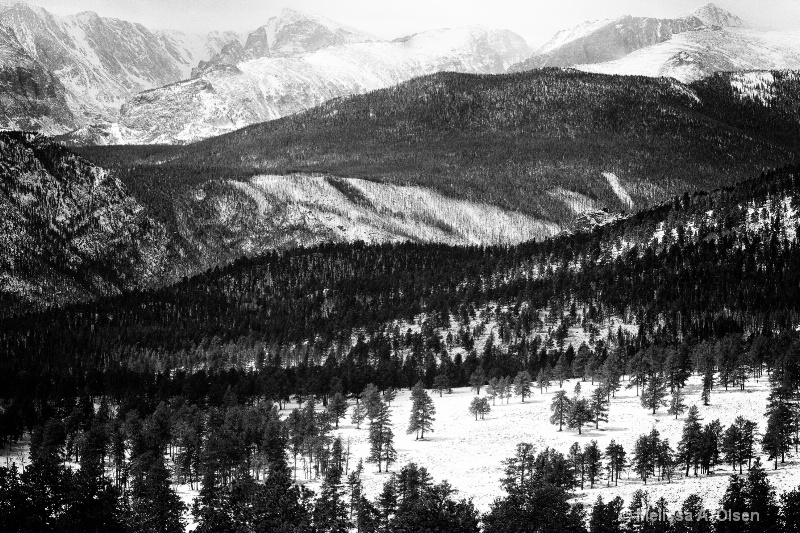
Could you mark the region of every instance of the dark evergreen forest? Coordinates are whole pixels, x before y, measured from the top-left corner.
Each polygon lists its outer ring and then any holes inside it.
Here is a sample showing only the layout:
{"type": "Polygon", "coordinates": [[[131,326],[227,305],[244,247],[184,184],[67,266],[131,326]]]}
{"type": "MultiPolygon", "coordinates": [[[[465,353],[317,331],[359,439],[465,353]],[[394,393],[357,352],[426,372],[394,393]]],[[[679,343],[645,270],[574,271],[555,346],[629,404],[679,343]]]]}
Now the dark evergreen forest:
{"type": "MultiPolygon", "coordinates": [[[[410,243],[389,245],[323,245],[246,258],[161,289],[140,291],[37,313],[0,317],[0,444],[5,447],[30,434],[32,463],[23,472],[0,467],[0,529],[11,531],[182,531],[185,508],[170,486],[177,481],[201,488],[191,511],[200,531],[571,531],[668,531],[684,531],[662,523],[645,524],[619,519],[622,501],[597,502],[590,512],[568,501],[573,488],[595,482],[602,464],[613,470],[627,464],[642,478],[668,478],[684,468],[706,476],[721,462],[723,427],[698,427],[689,414],[686,435],[675,452],[654,433],[643,435],[633,450],[529,450],[521,443],[516,456],[508,459],[504,491],[485,516],[418,465],[397,465],[385,413],[396,389],[412,387],[424,399],[424,389],[495,386],[498,378],[521,375],[519,389],[525,391],[525,373],[541,383],[584,375],[603,382],[608,396],[624,381],[642,388],[642,405],[657,410],[667,390],[678,391],[691,373],[712,376],[709,386],[739,386],[766,373],[774,386],[766,435],[757,443],[747,437],[747,419],[733,429],[727,462],[750,467],[747,477],[732,477],[726,496],[730,508],[759,509],[769,530],[795,531],[798,496],[789,492],[779,501],[752,449],[759,443],[777,469],[797,437],[799,377],[800,265],[796,219],[785,215],[798,209],[800,168],[789,166],[725,189],[684,195],[616,222],[586,231],[511,247],[454,247],[410,243]],[[349,401],[363,404],[373,446],[371,461],[394,471],[377,500],[361,493],[360,466],[351,463],[342,442],[331,435],[349,401]],[[609,315],[639,326],[635,335],[621,330],[597,341],[592,350],[564,344],[566,326],[582,321],[585,328],[609,315]],[[499,324],[498,337],[477,350],[474,341],[482,333],[468,326],[476,315],[491,316],[499,324]],[[313,496],[295,482],[293,468],[300,459],[306,479],[323,479],[320,493],[313,496]],[[532,335],[541,325],[540,309],[561,325],[549,336],[532,335]],[[398,324],[424,315],[420,331],[403,330],[398,324]],[[441,335],[444,328],[455,325],[459,334],[441,335]],[[468,355],[449,355],[457,345],[468,355]],[[297,404],[287,417],[278,410],[297,404]]],[[[589,403],[563,398],[567,426],[591,421],[589,403]]],[[[629,505],[632,513],[664,508],[643,496],[629,505]]],[[[703,507],[694,499],[683,504],[688,513],[703,507]]]]}

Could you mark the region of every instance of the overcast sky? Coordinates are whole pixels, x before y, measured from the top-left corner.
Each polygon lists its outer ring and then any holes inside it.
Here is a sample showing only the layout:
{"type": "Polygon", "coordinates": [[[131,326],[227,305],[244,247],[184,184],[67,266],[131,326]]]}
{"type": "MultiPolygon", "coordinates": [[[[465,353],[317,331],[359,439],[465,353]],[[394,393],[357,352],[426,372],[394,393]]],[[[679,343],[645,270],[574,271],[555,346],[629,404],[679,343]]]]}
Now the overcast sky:
{"type": "MultiPolygon", "coordinates": [[[[533,46],[541,45],[557,31],[586,21],[627,15],[674,17],[706,3],[701,0],[285,0],[34,0],[29,3],[40,5],[57,14],[70,14],[90,10],[99,14],[139,22],[151,28],[170,28],[188,31],[205,31],[216,29],[248,31],[262,25],[283,7],[293,7],[318,13],[338,22],[350,25],[384,38],[393,38],[428,29],[476,24],[510,29],[521,35],[533,46]]],[[[800,0],[718,0],[717,5],[738,15],[754,28],[800,31],[800,0]]]]}

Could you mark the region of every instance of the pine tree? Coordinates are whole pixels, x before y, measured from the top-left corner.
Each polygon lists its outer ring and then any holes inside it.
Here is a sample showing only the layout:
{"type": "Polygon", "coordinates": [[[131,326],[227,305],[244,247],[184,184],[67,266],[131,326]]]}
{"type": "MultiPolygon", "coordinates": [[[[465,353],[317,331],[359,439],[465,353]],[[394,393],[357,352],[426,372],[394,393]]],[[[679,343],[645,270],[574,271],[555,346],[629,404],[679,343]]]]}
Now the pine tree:
{"type": "Polygon", "coordinates": [[[517,446],[515,456],[503,461],[505,476],[500,483],[507,492],[512,493],[523,488],[532,478],[534,471],[536,458],[534,445],[528,443],[519,443],[517,446]]]}
{"type": "Polygon", "coordinates": [[[678,446],[678,459],[685,464],[685,476],[689,475],[690,466],[694,463],[694,472],[696,476],[702,450],[702,427],[700,424],[699,410],[695,404],[689,408],[682,432],[682,436],[678,446]]]}
{"type": "Polygon", "coordinates": [[[672,396],[670,404],[668,411],[669,414],[674,414],[676,421],[680,415],[685,411],[686,411],[687,407],[684,401],[685,399],[682,387],[676,385],[673,390],[672,396]]]}
{"type": "Polygon", "coordinates": [[[347,508],[343,499],[341,478],[343,473],[340,466],[332,465],[327,471],[320,490],[320,495],[314,505],[313,519],[317,531],[328,533],[347,533],[349,529],[347,508]]]}
{"type": "Polygon", "coordinates": [[[558,382],[559,388],[563,387],[563,382],[569,378],[570,369],[564,353],[562,353],[559,358],[557,362],[556,366],[554,370],[555,378],[558,382]]]}
{"type": "Polygon", "coordinates": [[[345,417],[348,407],[347,402],[343,394],[339,392],[336,392],[329,402],[327,409],[328,414],[330,419],[333,420],[337,429],[339,420],[345,417]]]}
{"type": "Polygon", "coordinates": [[[397,393],[397,389],[390,386],[385,389],[382,394],[382,398],[385,403],[391,408],[391,402],[395,400],[397,393]]]}
{"type": "Polygon", "coordinates": [[[559,431],[562,431],[564,424],[568,421],[571,408],[571,401],[567,396],[566,391],[560,390],[555,393],[551,405],[552,416],[551,414],[550,420],[551,424],[559,424],[559,431]]]}
{"type": "Polygon", "coordinates": [[[704,406],[708,406],[710,402],[711,394],[713,387],[714,383],[714,379],[713,370],[709,369],[704,375],[703,382],[703,386],[701,395],[701,399],[704,406]]]}
{"type": "Polygon", "coordinates": [[[662,376],[657,374],[653,374],[644,387],[641,398],[641,403],[643,407],[652,410],[652,414],[655,415],[658,408],[667,405],[665,398],[667,395],[666,387],[662,376]]]}
{"type": "Polygon", "coordinates": [[[589,480],[590,488],[594,488],[595,481],[599,477],[602,467],[601,457],[602,455],[596,440],[593,440],[584,446],[583,455],[586,468],[586,474],[589,480]]]}
{"type": "Polygon", "coordinates": [[[622,445],[617,444],[613,439],[605,450],[605,457],[607,461],[607,468],[609,472],[608,480],[609,486],[612,480],[617,486],[618,482],[619,474],[624,471],[626,463],[626,453],[622,445]]]}
{"type": "Polygon", "coordinates": [[[531,379],[530,374],[526,371],[520,371],[516,376],[514,382],[514,394],[521,396],[522,403],[526,402],[525,401],[525,397],[530,395],[531,379]]]}
{"type": "Polygon", "coordinates": [[[412,406],[407,434],[417,433],[415,440],[424,440],[425,431],[433,432],[432,425],[435,420],[435,408],[432,400],[424,388],[423,384],[420,380],[412,391],[411,397],[412,401],[412,406]]]}
{"type": "Polygon", "coordinates": [[[499,385],[498,380],[496,377],[489,380],[486,386],[486,395],[492,399],[492,404],[495,405],[495,400],[499,393],[499,385]]]}
{"type": "Polygon", "coordinates": [[[360,429],[360,424],[363,423],[366,418],[367,414],[367,410],[365,404],[361,401],[357,401],[356,405],[354,406],[351,421],[354,425],[355,424],[357,429],[360,429]]]}
{"type": "Polygon", "coordinates": [[[444,392],[450,392],[450,384],[449,379],[447,375],[442,373],[437,375],[434,379],[433,385],[433,389],[440,394],[441,398],[444,392]]]}
{"type": "Polygon", "coordinates": [[[483,387],[486,381],[486,377],[482,367],[480,367],[472,373],[469,380],[469,384],[471,388],[475,391],[476,395],[480,395],[481,388],[483,387]]]}
{"type": "Polygon", "coordinates": [[[604,386],[598,386],[592,393],[589,406],[597,429],[599,428],[599,421],[608,422],[608,404],[607,400],[608,396],[607,392],[604,386]]]}
{"type": "Polygon", "coordinates": [[[549,372],[547,366],[543,366],[539,371],[537,375],[537,385],[540,389],[540,394],[543,394],[542,389],[547,389],[551,384],[549,377],[549,372]]]}
{"type": "Polygon", "coordinates": [[[391,425],[389,407],[379,399],[374,417],[370,423],[369,437],[370,445],[370,452],[367,461],[377,463],[378,467],[378,473],[382,472],[382,462],[384,458],[384,449],[387,439],[387,433],[391,431],[391,425]]]}
{"type": "Polygon", "coordinates": [[[582,427],[591,421],[593,416],[588,399],[578,397],[576,396],[570,403],[568,414],[568,427],[572,429],[578,428],[579,434],[582,434],[582,427]]]}
{"type": "Polygon", "coordinates": [[[513,394],[511,387],[511,383],[510,378],[507,376],[501,378],[498,383],[499,395],[502,404],[502,400],[505,399],[507,404],[509,399],[513,394]]]}
{"type": "Polygon", "coordinates": [[[792,437],[792,418],[791,411],[782,398],[782,391],[776,388],[770,396],[770,402],[766,413],[767,419],[767,423],[765,432],[762,438],[762,449],[768,456],[768,460],[774,460],[774,469],[777,469],[779,457],[782,464],[785,460],[785,455],[789,451],[792,437]]]}

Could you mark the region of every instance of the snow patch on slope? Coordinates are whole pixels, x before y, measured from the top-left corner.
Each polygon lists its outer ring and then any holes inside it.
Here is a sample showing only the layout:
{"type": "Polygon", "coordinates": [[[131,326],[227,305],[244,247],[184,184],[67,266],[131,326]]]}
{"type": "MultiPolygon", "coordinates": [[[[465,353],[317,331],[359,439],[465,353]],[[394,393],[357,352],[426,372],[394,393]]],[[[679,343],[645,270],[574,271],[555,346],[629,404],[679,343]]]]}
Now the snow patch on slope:
{"type": "Polygon", "coordinates": [[[619,179],[615,174],[608,172],[601,173],[608,182],[614,192],[623,204],[631,210],[634,206],[634,202],[626,190],[622,185],[619,179]]]}
{"type": "Polygon", "coordinates": [[[689,83],[721,71],[783,70],[800,68],[800,33],[766,32],[743,28],[726,28],[722,29],[705,29],[676,34],[670,40],[638,50],[620,59],[604,63],[577,65],[578,70],[605,74],[636,75],[655,77],[672,77],[684,83],[689,83]]]}
{"type": "Polygon", "coordinates": [[[286,206],[280,210],[279,225],[288,228],[301,226],[304,232],[323,237],[327,240],[351,242],[361,240],[366,242],[417,241],[456,244],[512,244],[556,234],[560,228],[554,224],[486,204],[448,198],[434,191],[419,187],[390,185],[350,178],[344,179],[304,175],[284,176],[265,175],[252,178],[249,183],[230,182],[249,195],[257,204],[262,217],[276,217],[276,206],[286,206]]]}

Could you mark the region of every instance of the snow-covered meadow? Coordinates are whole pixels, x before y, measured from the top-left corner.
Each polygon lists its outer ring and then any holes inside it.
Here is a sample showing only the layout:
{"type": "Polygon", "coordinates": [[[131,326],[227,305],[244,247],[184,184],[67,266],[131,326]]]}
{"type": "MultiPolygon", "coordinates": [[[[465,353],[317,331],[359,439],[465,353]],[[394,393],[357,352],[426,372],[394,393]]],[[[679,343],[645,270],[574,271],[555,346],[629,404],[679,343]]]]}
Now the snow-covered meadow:
{"type": "MultiPolygon", "coordinates": [[[[401,391],[391,405],[398,462],[391,467],[393,472],[411,461],[425,467],[436,481],[447,480],[458,492],[459,497],[472,498],[479,510],[486,511],[494,499],[503,495],[500,483],[503,471],[502,460],[512,456],[518,443],[531,442],[539,452],[549,446],[565,454],[575,441],[583,445],[594,439],[603,449],[613,440],[623,445],[630,459],[636,438],[655,427],[675,450],[679,441],[685,415],[676,420],[663,409],[654,416],[641,405],[634,389],[621,389],[611,401],[608,423],[600,422],[600,429],[584,428],[582,435],[566,428],[561,432],[549,422],[551,397],[558,389],[557,384],[541,395],[538,389],[522,404],[518,396],[501,405],[498,400],[484,420],[476,420],[467,410],[475,392],[467,388],[458,388],[442,397],[430,390],[437,411],[434,432],[423,441],[415,441],[415,434],[406,434],[411,405],[409,390],[401,391]]],[[[715,509],[724,492],[731,472],[728,465],[719,465],[713,475],[682,478],[680,470],[671,483],[649,480],[646,486],[630,471],[622,475],[618,486],[607,487],[605,477],[595,488],[575,491],[575,500],[591,505],[600,495],[606,501],[618,495],[628,502],[633,492],[641,488],[648,491],[652,502],[663,496],[675,510],[689,494],[696,493],[703,497],[707,507],[715,509]]],[[[717,419],[727,428],[739,414],[758,423],[760,432],[764,430],[764,412],[769,392],[767,380],[749,381],[744,391],[714,388],[709,406],[702,406],[700,377],[692,376],[685,389],[687,405],[697,405],[704,423],[717,419]]],[[[351,409],[334,434],[341,435],[344,442],[351,441],[351,468],[362,458],[366,459],[369,449],[367,424],[358,431],[350,421],[351,409]]],[[[775,472],[763,456],[762,461],[779,493],[800,486],[800,461],[791,457],[775,472]]],[[[364,483],[369,495],[375,497],[390,474],[377,474],[377,465],[365,463],[364,483]]],[[[594,388],[588,381],[581,383],[582,395],[589,395],[594,388]]],[[[564,388],[571,396],[577,379],[564,382],[564,388]]],[[[318,489],[319,481],[308,481],[309,488],[318,489]]],[[[297,472],[299,482],[304,482],[301,466],[297,472]]]]}

